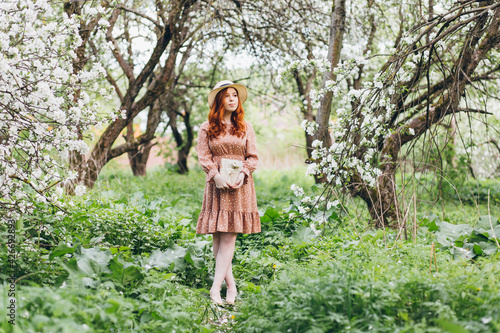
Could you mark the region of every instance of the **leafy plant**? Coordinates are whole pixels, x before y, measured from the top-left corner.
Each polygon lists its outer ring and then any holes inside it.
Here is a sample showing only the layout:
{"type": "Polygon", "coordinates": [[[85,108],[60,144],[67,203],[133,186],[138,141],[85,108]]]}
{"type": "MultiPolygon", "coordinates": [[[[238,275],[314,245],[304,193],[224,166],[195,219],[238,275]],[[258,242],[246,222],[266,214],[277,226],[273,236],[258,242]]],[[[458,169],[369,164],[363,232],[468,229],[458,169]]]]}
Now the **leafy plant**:
{"type": "Polygon", "coordinates": [[[428,230],[435,234],[437,242],[442,245],[444,249],[449,249],[455,259],[460,258],[469,260],[479,255],[490,255],[499,252],[500,248],[498,244],[500,237],[500,223],[495,216],[485,215],[480,217],[474,227],[467,224],[452,224],[445,221],[439,221],[436,215],[431,222],[427,222],[428,230]]]}

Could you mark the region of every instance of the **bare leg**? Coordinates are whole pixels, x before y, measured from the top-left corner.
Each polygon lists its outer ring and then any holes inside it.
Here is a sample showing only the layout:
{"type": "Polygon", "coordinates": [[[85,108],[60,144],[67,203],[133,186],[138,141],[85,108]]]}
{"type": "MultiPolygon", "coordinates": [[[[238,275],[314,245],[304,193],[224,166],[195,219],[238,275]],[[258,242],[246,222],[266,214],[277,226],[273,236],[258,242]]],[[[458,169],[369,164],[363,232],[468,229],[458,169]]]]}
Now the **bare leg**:
{"type": "Polygon", "coordinates": [[[228,272],[226,276],[226,282],[227,288],[226,299],[227,303],[232,304],[234,304],[236,296],[237,296],[237,290],[233,275],[232,274],[232,266],[230,266],[228,272]],[[228,283],[228,280],[232,281],[232,283],[228,283]],[[230,276],[230,278],[227,277],[230,276]]]}
{"type": "MultiPolygon", "coordinates": [[[[228,302],[230,303],[234,303],[234,300],[237,294],[237,290],[235,281],[232,272],[232,264],[231,264],[225,277],[226,284],[227,288],[227,293],[226,297],[228,302]]],[[[213,249],[215,260],[217,257],[220,240],[220,233],[214,233],[213,236],[213,249]]]]}
{"type": "MultiPolygon", "coordinates": [[[[217,232],[213,234],[213,249],[215,261],[217,261],[217,257],[218,251],[220,244],[220,234],[221,233],[217,232]]],[[[210,298],[216,303],[221,304],[222,300],[220,296],[220,291],[219,293],[215,292],[212,291],[213,287],[210,291],[210,298]]]]}
{"type": "Polygon", "coordinates": [[[234,254],[235,243],[237,235],[236,233],[215,233],[213,238],[214,250],[214,254],[216,262],[214,281],[210,293],[210,297],[217,303],[222,303],[222,300],[220,296],[220,291],[222,283],[225,278],[228,289],[227,298],[229,303],[234,303],[234,299],[236,296],[236,286],[232,272],[231,262],[234,254]]]}

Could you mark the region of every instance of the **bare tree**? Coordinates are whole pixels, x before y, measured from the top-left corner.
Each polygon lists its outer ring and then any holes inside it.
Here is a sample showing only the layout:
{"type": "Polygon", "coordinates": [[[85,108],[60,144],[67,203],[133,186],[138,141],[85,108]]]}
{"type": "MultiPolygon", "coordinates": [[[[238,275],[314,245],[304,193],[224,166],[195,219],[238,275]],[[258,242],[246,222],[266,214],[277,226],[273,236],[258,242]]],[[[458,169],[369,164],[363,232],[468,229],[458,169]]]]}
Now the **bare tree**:
{"type": "MultiPolygon", "coordinates": [[[[109,25],[105,35],[106,41],[113,46],[113,56],[123,74],[125,83],[121,85],[107,66],[107,78],[114,88],[120,101],[120,108],[125,117],[118,117],[107,127],[93,148],[88,159],[77,165],[72,166],[79,171],[79,181],[89,187],[93,186],[103,166],[112,159],[130,151],[129,156],[134,174],[141,175],[145,174],[145,166],[156,130],[161,118],[161,103],[158,99],[164,94],[172,91],[175,87],[175,72],[177,59],[183,47],[190,41],[192,37],[203,25],[205,19],[198,20],[192,13],[201,12],[202,4],[193,0],[179,0],[166,3],[155,1],[156,17],[151,17],[132,6],[128,7],[123,4],[116,5],[109,18],[109,25]],[[129,26],[133,21],[132,19],[148,22],[148,27],[153,27],[155,39],[153,48],[147,59],[139,70],[140,62],[135,59],[132,49],[132,39],[129,26]],[[149,108],[147,131],[135,138],[131,129],[134,118],[145,108],[149,108]],[[117,146],[113,145],[125,128],[127,127],[126,142],[117,146]],[[126,51],[122,51],[124,45],[126,45],[126,51]],[[163,57],[165,62],[160,64],[163,57]]],[[[96,42],[92,48],[97,52],[96,42]]]]}

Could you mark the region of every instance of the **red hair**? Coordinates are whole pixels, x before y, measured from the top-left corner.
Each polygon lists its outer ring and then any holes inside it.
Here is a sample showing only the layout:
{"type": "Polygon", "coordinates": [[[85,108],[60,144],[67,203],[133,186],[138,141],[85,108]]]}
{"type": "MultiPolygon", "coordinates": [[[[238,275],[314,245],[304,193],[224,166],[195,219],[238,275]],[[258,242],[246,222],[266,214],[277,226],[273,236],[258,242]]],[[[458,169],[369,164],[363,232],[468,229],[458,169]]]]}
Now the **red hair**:
{"type": "MultiPolygon", "coordinates": [[[[218,92],[216,96],[213,104],[210,110],[208,115],[209,127],[208,132],[209,138],[216,138],[223,133],[225,133],[225,126],[227,126],[223,124],[224,113],[225,114],[224,98],[228,88],[225,88],[218,92]]],[[[231,121],[233,125],[230,132],[231,135],[235,135],[238,137],[242,137],[246,131],[246,126],[244,120],[244,110],[240,99],[238,94],[238,104],[237,108],[231,115],[231,121]]],[[[235,89],[237,93],[239,92],[235,89]]]]}

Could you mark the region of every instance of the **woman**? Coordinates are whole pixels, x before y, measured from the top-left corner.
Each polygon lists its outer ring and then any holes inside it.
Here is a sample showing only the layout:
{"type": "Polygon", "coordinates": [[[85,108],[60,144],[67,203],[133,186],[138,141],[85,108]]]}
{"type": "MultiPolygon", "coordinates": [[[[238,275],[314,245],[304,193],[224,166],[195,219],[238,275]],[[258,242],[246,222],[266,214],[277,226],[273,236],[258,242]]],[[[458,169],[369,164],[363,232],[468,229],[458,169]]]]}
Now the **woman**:
{"type": "Polygon", "coordinates": [[[252,125],[244,119],[244,110],[242,106],[247,97],[247,90],[245,86],[228,81],[221,81],[215,85],[208,97],[210,109],[207,121],[200,126],[197,149],[200,164],[207,174],[202,207],[198,220],[196,232],[200,234],[213,234],[213,248],[216,264],[213,284],[210,290],[210,298],[217,304],[222,304],[220,292],[222,283],[225,279],[227,288],[226,299],[227,304],[233,304],[237,295],[237,288],[233,277],[231,264],[234,252],[237,233],[256,233],[261,231],[260,219],[257,208],[255,189],[252,174],[257,167],[258,159],[256,148],[255,134],[252,125]],[[242,166],[235,183],[228,183],[219,172],[222,158],[241,161],[242,166]]]}

